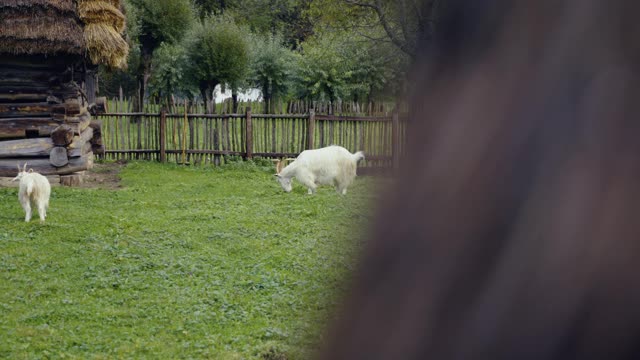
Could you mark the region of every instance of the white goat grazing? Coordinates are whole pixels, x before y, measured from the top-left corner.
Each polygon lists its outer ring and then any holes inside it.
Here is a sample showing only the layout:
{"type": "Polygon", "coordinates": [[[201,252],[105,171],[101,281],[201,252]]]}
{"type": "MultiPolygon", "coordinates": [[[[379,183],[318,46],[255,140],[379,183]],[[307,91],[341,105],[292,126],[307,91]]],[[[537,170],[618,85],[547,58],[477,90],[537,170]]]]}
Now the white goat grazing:
{"type": "Polygon", "coordinates": [[[32,214],[31,203],[33,203],[37,208],[41,223],[45,222],[46,210],[48,209],[51,187],[47,178],[31,169],[27,172],[27,163],[25,163],[22,170],[18,164],[18,174],[12,181],[19,180],[19,200],[26,214],[25,219],[26,223],[30,221],[32,214]]]}
{"type": "Polygon", "coordinates": [[[348,187],[352,182],[356,176],[357,163],[364,158],[363,152],[359,151],[353,154],[343,147],[333,145],[323,148],[303,151],[292,163],[282,169],[282,163],[278,162],[275,176],[282,187],[286,192],[290,192],[292,188],[291,182],[294,177],[308,188],[308,194],[314,194],[318,185],[335,185],[336,191],[340,194],[345,195],[348,187]]]}

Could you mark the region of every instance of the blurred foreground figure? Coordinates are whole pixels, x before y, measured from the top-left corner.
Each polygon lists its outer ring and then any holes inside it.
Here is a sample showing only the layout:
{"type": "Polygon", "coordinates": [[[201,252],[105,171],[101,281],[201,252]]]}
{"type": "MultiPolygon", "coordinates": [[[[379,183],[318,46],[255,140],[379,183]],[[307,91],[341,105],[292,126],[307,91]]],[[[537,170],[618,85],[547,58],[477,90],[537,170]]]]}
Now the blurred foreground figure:
{"type": "Polygon", "coordinates": [[[511,1],[447,0],[435,39],[430,39],[416,72],[408,155],[396,179],[398,183],[383,202],[349,295],[328,333],[329,340],[322,354],[322,359],[640,359],[640,20],[640,1],[552,0],[511,1]]]}

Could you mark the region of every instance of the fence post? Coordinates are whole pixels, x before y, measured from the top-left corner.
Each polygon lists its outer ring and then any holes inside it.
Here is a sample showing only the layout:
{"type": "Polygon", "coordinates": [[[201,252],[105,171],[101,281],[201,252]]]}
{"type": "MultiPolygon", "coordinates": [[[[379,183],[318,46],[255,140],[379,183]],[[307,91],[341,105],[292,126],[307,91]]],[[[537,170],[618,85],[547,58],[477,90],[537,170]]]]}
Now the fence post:
{"type": "Polygon", "coordinates": [[[315,110],[310,108],[309,112],[308,133],[308,138],[307,148],[309,149],[313,149],[314,147],[314,140],[315,120],[315,110]]]}
{"type": "Polygon", "coordinates": [[[392,146],[392,165],[394,169],[397,169],[399,165],[400,151],[399,120],[399,116],[397,108],[394,108],[392,115],[392,140],[391,138],[392,146]]]}
{"type": "Polygon", "coordinates": [[[160,113],[159,145],[160,149],[160,163],[166,163],[166,108],[163,106],[160,113]]]}
{"type": "Polygon", "coordinates": [[[251,112],[251,108],[249,105],[246,109],[246,119],[245,134],[246,156],[247,159],[252,159],[253,155],[253,136],[252,125],[251,112]]]}

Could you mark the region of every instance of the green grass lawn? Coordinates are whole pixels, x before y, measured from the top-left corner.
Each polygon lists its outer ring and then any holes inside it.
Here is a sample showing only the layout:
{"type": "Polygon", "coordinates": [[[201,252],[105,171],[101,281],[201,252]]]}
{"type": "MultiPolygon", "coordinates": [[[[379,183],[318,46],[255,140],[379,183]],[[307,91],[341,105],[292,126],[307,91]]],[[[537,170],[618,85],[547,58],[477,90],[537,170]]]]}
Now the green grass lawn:
{"type": "Polygon", "coordinates": [[[53,187],[47,223],[40,225],[36,214],[30,223],[25,223],[15,188],[0,188],[0,358],[22,359],[71,358],[83,359],[144,358],[165,359],[188,358],[237,359],[306,359],[321,341],[322,333],[353,265],[363,231],[371,214],[375,179],[359,176],[346,197],[339,197],[331,187],[321,187],[315,196],[306,196],[306,188],[295,182],[293,193],[285,194],[273,178],[272,167],[262,167],[249,163],[232,163],[221,168],[189,167],[138,162],[128,164],[121,173],[123,187],[118,190],[53,187]]]}

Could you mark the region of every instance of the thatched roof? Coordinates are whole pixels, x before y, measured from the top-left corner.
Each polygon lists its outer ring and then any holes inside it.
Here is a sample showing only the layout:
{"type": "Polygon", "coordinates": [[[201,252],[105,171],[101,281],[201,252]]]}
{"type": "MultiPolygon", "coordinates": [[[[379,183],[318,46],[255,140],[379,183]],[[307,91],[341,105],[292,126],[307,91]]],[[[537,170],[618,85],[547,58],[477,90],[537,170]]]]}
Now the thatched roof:
{"type": "Polygon", "coordinates": [[[87,55],[94,64],[105,64],[112,67],[125,67],[128,53],[128,45],[122,36],[125,26],[125,17],[119,9],[121,0],[0,0],[0,53],[19,55],[87,55]]]}
{"type": "Polygon", "coordinates": [[[82,54],[85,47],[81,23],[77,15],[75,2],[71,0],[0,0],[0,52],[19,55],[43,54],[47,55],[68,54],[82,54]]]}

